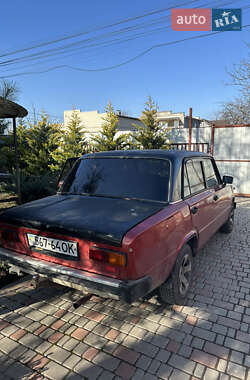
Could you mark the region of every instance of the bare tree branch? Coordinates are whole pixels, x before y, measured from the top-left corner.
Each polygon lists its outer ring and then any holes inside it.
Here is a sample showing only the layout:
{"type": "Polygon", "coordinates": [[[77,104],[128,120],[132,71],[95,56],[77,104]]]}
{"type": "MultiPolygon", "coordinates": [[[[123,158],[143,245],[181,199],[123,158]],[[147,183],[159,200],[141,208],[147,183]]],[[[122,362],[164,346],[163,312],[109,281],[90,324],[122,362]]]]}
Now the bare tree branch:
{"type": "MultiPolygon", "coordinates": [[[[220,111],[219,112],[220,117],[226,121],[231,124],[239,124],[250,123],[250,52],[246,59],[242,60],[239,64],[234,64],[232,71],[228,72],[232,80],[231,85],[239,86],[239,97],[238,97],[231,101],[223,103],[220,111]]],[[[250,44],[247,44],[248,48],[250,48],[250,44]]]]}
{"type": "MultiPolygon", "coordinates": [[[[12,100],[12,101],[16,100],[20,91],[18,86],[16,82],[13,81],[3,80],[0,83],[0,96],[7,100],[12,100]]],[[[9,124],[9,122],[1,119],[0,122],[0,134],[4,134],[4,133],[7,128],[9,124]]]]}
{"type": "Polygon", "coordinates": [[[250,123],[250,97],[246,98],[247,97],[241,97],[229,102],[224,103],[220,112],[220,118],[227,121],[227,123],[232,124],[243,124],[250,123]]]}
{"type": "Polygon", "coordinates": [[[248,60],[242,60],[239,64],[235,64],[234,67],[233,71],[229,72],[230,77],[231,75],[232,80],[232,84],[240,87],[242,91],[249,93],[250,89],[250,53],[249,56],[248,60]]]}
{"type": "Polygon", "coordinates": [[[20,90],[16,82],[15,81],[3,80],[2,80],[0,84],[0,96],[4,98],[5,99],[15,101],[18,97],[20,90]]]}

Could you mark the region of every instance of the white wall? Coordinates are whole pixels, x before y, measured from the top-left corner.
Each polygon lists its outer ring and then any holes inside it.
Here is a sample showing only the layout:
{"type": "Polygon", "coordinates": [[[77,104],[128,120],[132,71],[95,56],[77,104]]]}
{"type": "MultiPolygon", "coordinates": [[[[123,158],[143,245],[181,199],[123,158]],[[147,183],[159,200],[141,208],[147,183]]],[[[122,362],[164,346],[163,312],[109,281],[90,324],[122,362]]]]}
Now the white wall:
{"type": "MultiPolygon", "coordinates": [[[[203,128],[192,128],[192,136],[191,141],[194,143],[198,142],[203,143],[209,143],[210,145],[211,135],[211,127],[205,127],[203,128]]],[[[169,134],[171,139],[173,143],[188,143],[189,139],[189,129],[187,128],[171,128],[169,134]]]]}
{"type": "MultiPolygon", "coordinates": [[[[80,110],[75,110],[77,113],[81,121],[83,127],[87,133],[87,137],[91,135],[89,134],[101,132],[100,131],[105,120],[106,113],[100,113],[96,110],[92,111],[81,112],[80,110]]],[[[133,124],[141,125],[142,127],[143,123],[139,120],[131,117],[126,117],[121,115],[117,115],[119,120],[118,125],[118,130],[124,133],[131,131],[135,131],[136,129],[133,124]]],[[[70,120],[73,111],[72,110],[68,111],[64,111],[64,125],[66,125],[70,120]]]]}
{"type": "MultiPolygon", "coordinates": [[[[250,160],[250,127],[236,127],[234,128],[215,128],[214,143],[214,156],[215,160],[250,160]]],[[[235,192],[242,194],[250,194],[250,162],[225,162],[217,161],[217,165],[222,176],[225,174],[233,175],[234,179],[235,192]]],[[[208,143],[211,147],[211,127],[204,128],[192,128],[192,143],[208,143]]],[[[183,129],[173,128],[170,132],[170,138],[173,143],[188,143],[189,137],[189,132],[188,128],[183,129]]]]}
{"type": "MultiPolygon", "coordinates": [[[[103,118],[107,114],[103,113],[98,113],[98,111],[97,110],[93,111],[82,112],[79,110],[75,110],[76,111],[81,121],[83,128],[88,132],[96,132],[100,130],[102,125],[104,121],[103,118]]],[[[64,111],[64,123],[66,126],[70,119],[73,111],[71,110],[69,111],[64,111]]]]}

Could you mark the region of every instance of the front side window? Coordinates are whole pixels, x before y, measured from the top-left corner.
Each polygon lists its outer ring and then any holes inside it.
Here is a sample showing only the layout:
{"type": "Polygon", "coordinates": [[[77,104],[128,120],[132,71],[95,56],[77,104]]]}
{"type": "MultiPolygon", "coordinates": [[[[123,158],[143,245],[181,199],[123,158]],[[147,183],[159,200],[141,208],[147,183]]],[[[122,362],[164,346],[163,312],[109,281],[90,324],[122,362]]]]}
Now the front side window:
{"type": "Polygon", "coordinates": [[[186,163],[186,167],[188,179],[190,187],[191,194],[193,194],[197,193],[201,191],[206,187],[205,185],[202,168],[200,160],[195,159],[193,160],[188,160],[186,163]]]}
{"type": "Polygon", "coordinates": [[[205,177],[207,188],[213,188],[218,185],[218,181],[212,162],[209,158],[203,160],[203,165],[205,177]]]}
{"type": "Polygon", "coordinates": [[[123,157],[102,157],[98,158],[94,157],[92,158],[83,158],[68,177],[62,189],[62,193],[86,194],[98,196],[102,196],[124,198],[132,198],[159,201],[166,202],[168,199],[168,192],[170,176],[170,162],[165,159],[137,158],[123,157]]]}

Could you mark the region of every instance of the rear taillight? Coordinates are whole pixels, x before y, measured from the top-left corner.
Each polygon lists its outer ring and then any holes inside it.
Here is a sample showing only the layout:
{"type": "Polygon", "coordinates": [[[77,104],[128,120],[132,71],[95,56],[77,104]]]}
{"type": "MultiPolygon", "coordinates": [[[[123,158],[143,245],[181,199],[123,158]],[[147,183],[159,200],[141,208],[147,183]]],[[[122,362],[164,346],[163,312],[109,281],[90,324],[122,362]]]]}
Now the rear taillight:
{"type": "Polygon", "coordinates": [[[0,236],[1,240],[13,242],[19,242],[20,240],[17,232],[16,231],[8,230],[3,230],[0,232],[0,236]]]}
{"type": "Polygon", "coordinates": [[[96,247],[90,247],[89,254],[90,259],[105,263],[106,263],[118,266],[126,266],[127,260],[126,254],[124,253],[119,252],[111,251],[107,249],[96,247]]]}

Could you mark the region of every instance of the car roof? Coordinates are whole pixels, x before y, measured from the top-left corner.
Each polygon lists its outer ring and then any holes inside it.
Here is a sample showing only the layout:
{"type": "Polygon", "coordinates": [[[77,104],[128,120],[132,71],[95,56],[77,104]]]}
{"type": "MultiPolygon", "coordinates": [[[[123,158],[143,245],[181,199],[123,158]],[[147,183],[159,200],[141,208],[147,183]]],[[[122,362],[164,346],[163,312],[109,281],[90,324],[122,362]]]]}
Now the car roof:
{"type": "Polygon", "coordinates": [[[170,161],[172,166],[171,183],[170,189],[169,200],[172,201],[174,192],[174,185],[176,182],[180,169],[182,165],[183,159],[187,158],[196,157],[213,157],[209,153],[197,152],[193,151],[179,150],[153,149],[155,150],[126,150],[106,151],[87,154],[81,157],[81,159],[92,158],[106,158],[110,157],[125,158],[144,158],[165,159],[170,161]]]}
{"type": "Polygon", "coordinates": [[[146,158],[162,158],[169,159],[172,161],[178,161],[184,158],[193,157],[210,157],[211,155],[207,153],[183,150],[176,150],[156,149],[150,150],[124,150],[108,151],[92,153],[84,155],[82,158],[86,158],[90,157],[92,158],[97,157],[95,158],[108,157],[128,157],[141,158],[139,157],[146,158]]]}

